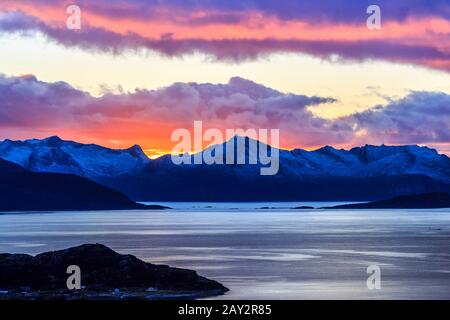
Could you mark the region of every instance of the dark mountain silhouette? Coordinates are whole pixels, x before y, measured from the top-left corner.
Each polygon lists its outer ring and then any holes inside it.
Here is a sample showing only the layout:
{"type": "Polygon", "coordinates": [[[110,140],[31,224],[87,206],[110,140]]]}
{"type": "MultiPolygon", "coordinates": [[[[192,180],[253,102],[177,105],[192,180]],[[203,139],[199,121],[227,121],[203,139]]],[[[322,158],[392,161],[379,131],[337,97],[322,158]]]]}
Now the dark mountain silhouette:
{"type": "Polygon", "coordinates": [[[327,209],[409,209],[413,208],[417,209],[424,208],[422,209],[439,208],[450,208],[450,194],[446,193],[430,193],[411,195],[400,196],[385,200],[354,204],[340,205],[332,207],[327,207],[327,209]]]}
{"type": "MultiPolygon", "coordinates": [[[[170,156],[164,156],[150,162],[138,176],[128,175],[111,180],[104,180],[106,184],[114,186],[120,181],[121,190],[135,199],[147,199],[173,201],[293,201],[368,201],[382,199],[404,194],[432,192],[450,192],[450,160],[447,156],[438,154],[435,150],[424,147],[412,146],[366,146],[349,150],[337,150],[331,147],[326,147],[313,151],[297,149],[291,151],[279,150],[280,169],[276,175],[260,176],[261,163],[254,165],[245,164],[197,165],[173,165],[170,156]]],[[[250,138],[245,138],[245,158],[248,160],[250,138]]]]}
{"type": "Polygon", "coordinates": [[[83,299],[82,292],[88,292],[111,293],[112,289],[147,292],[148,288],[154,288],[154,291],[161,291],[165,290],[182,292],[187,291],[201,296],[224,294],[228,289],[216,281],[199,276],[195,271],[170,267],[166,265],[157,265],[145,262],[132,255],[122,255],[101,244],[85,244],[80,246],[57,251],[43,253],[33,256],[22,254],[10,254],[6,253],[0,254],[0,288],[21,292],[21,287],[28,287],[31,295],[35,294],[37,298],[50,298],[59,292],[61,296],[66,295],[73,295],[83,299]],[[66,282],[68,277],[67,266],[76,265],[81,269],[81,285],[85,288],[80,292],[67,290],[66,282]]]}
{"type": "Polygon", "coordinates": [[[156,209],[158,207],[151,207],[135,203],[120,192],[104,186],[79,176],[69,174],[49,173],[40,173],[30,172],[17,165],[4,160],[0,159],[0,211],[22,211],[27,210],[31,211],[54,210],[86,210],[143,209],[147,208],[152,209],[156,209]]]}
{"type": "MultiPolygon", "coordinates": [[[[18,164],[32,171],[45,172],[63,172],[77,174],[122,192],[132,199],[138,201],[369,201],[389,198],[400,195],[433,192],[450,192],[450,159],[445,155],[438,154],[434,149],[414,145],[396,146],[377,146],[367,145],[349,150],[338,149],[328,146],[312,151],[299,149],[289,150],[280,150],[267,146],[269,152],[279,151],[279,170],[277,174],[264,176],[259,173],[262,166],[259,157],[256,165],[249,164],[249,154],[255,154],[250,147],[254,140],[237,136],[232,139],[236,158],[238,140],[244,142],[243,152],[246,164],[187,164],[177,165],[172,162],[169,154],[154,160],[147,159],[139,146],[123,150],[115,150],[93,145],[86,145],[53,137],[41,140],[12,141],[6,140],[0,143],[0,157],[18,164]]],[[[202,158],[206,152],[228,151],[225,143],[212,150],[214,146],[200,153],[202,158]]]]}

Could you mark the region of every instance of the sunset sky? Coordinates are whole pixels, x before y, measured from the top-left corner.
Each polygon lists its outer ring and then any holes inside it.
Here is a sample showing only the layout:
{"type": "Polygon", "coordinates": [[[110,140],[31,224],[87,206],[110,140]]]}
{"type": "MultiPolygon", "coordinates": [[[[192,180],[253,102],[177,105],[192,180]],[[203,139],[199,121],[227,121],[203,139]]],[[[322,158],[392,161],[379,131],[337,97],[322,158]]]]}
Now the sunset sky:
{"type": "Polygon", "coordinates": [[[192,128],[194,120],[202,120],[206,128],[279,128],[282,147],[312,149],[327,145],[345,148],[364,144],[420,144],[437,148],[440,152],[450,154],[450,2],[446,0],[385,0],[381,1],[345,0],[304,1],[298,0],[221,0],[86,0],[82,1],[36,0],[0,0],[0,139],[29,139],[57,135],[64,139],[93,143],[115,148],[125,148],[139,143],[150,157],[169,152],[174,143],[170,141],[171,132],[177,128],[192,128]],[[68,30],[66,7],[76,3],[81,9],[81,30],[68,30]],[[381,29],[368,30],[366,7],[376,3],[381,9],[381,29]]]}

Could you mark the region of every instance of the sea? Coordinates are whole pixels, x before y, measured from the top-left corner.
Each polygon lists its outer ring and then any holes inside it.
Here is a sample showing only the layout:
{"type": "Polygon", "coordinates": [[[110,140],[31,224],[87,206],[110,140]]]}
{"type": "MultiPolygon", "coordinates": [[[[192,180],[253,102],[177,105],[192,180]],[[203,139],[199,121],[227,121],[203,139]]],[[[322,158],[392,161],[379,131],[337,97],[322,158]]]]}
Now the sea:
{"type": "Polygon", "coordinates": [[[281,203],[204,203],[178,202],[174,203],[150,203],[170,206],[171,210],[148,210],[0,213],[0,253],[22,253],[33,254],[66,248],[86,243],[101,243],[123,254],[132,254],[147,262],[197,270],[200,275],[219,281],[231,290],[226,294],[212,299],[405,299],[450,299],[450,209],[382,210],[352,210],[318,209],[340,203],[297,202],[281,203]],[[293,210],[297,206],[312,206],[316,209],[293,210]]]}

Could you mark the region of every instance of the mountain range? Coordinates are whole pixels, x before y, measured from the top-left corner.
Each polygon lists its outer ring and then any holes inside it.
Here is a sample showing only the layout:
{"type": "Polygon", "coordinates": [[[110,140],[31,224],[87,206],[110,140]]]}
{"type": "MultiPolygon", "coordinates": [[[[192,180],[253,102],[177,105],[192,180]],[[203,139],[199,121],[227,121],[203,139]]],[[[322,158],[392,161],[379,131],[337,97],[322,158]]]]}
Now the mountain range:
{"type": "Polygon", "coordinates": [[[13,163],[0,159],[0,211],[23,211],[72,210],[110,210],[133,209],[165,209],[165,207],[157,206],[148,206],[136,203],[132,201],[122,193],[85,178],[72,174],[50,173],[31,172],[13,163]]]}
{"type": "Polygon", "coordinates": [[[78,175],[96,180],[97,177],[111,177],[138,172],[150,161],[139,146],[136,145],[126,150],[116,150],[107,148],[92,144],[82,144],[71,141],[63,141],[58,136],[53,136],[42,140],[37,139],[33,139],[22,141],[3,140],[0,144],[0,158],[17,164],[31,171],[40,172],[69,173],[78,175]]]}
{"type": "MultiPolygon", "coordinates": [[[[337,201],[365,201],[385,199],[400,195],[434,192],[450,192],[450,158],[430,148],[413,145],[397,146],[377,146],[367,145],[346,150],[338,149],[328,146],[312,151],[300,149],[286,150],[279,149],[279,172],[272,176],[260,176],[261,162],[256,165],[246,164],[187,164],[177,165],[172,162],[169,154],[151,161],[144,153],[140,147],[136,145],[128,149],[120,150],[111,149],[92,144],[83,144],[71,141],[65,141],[55,136],[41,140],[35,139],[20,141],[4,140],[0,145],[0,158],[15,163],[30,171],[38,172],[68,173],[86,178],[120,191],[135,201],[337,201]]],[[[239,139],[243,139],[245,155],[249,156],[251,139],[245,137],[235,136],[235,146],[239,139]]],[[[216,147],[225,149],[225,143],[216,147]]],[[[268,145],[269,152],[274,149],[268,145]]]]}
{"type": "Polygon", "coordinates": [[[434,192],[436,193],[426,193],[414,195],[409,195],[399,196],[389,199],[369,202],[367,203],[359,203],[339,205],[331,207],[325,207],[325,209],[423,209],[446,208],[450,208],[450,193],[434,192]]]}

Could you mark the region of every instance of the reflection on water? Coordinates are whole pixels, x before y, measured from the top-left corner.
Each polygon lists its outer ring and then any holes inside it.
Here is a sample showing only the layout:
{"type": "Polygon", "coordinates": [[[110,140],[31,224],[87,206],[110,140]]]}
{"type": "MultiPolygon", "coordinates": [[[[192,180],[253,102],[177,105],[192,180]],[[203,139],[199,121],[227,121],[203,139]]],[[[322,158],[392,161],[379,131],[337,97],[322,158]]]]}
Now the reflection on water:
{"type": "Polygon", "coordinates": [[[29,214],[10,214],[0,215],[0,252],[17,252],[34,254],[45,251],[64,248],[84,243],[102,243],[122,253],[131,253],[146,261],[194,269],[203,275],[219,281],[232,290],[220,299],[360,299],[425,298],[450,299],[450,210],[306,210],[296,211],[288,208],[300,205],[324,206],[330,204],[268,203],[195,204],[177,203],[168,205],[176,209],[169,211],[126,211],[60,212],[29,214]],[[374,263],[381,267],[382,290],[368,290],[366,286],[366,267],[374,263]],[[276,209],[254,210],[262,207],[269,207],[276,209]]]}

